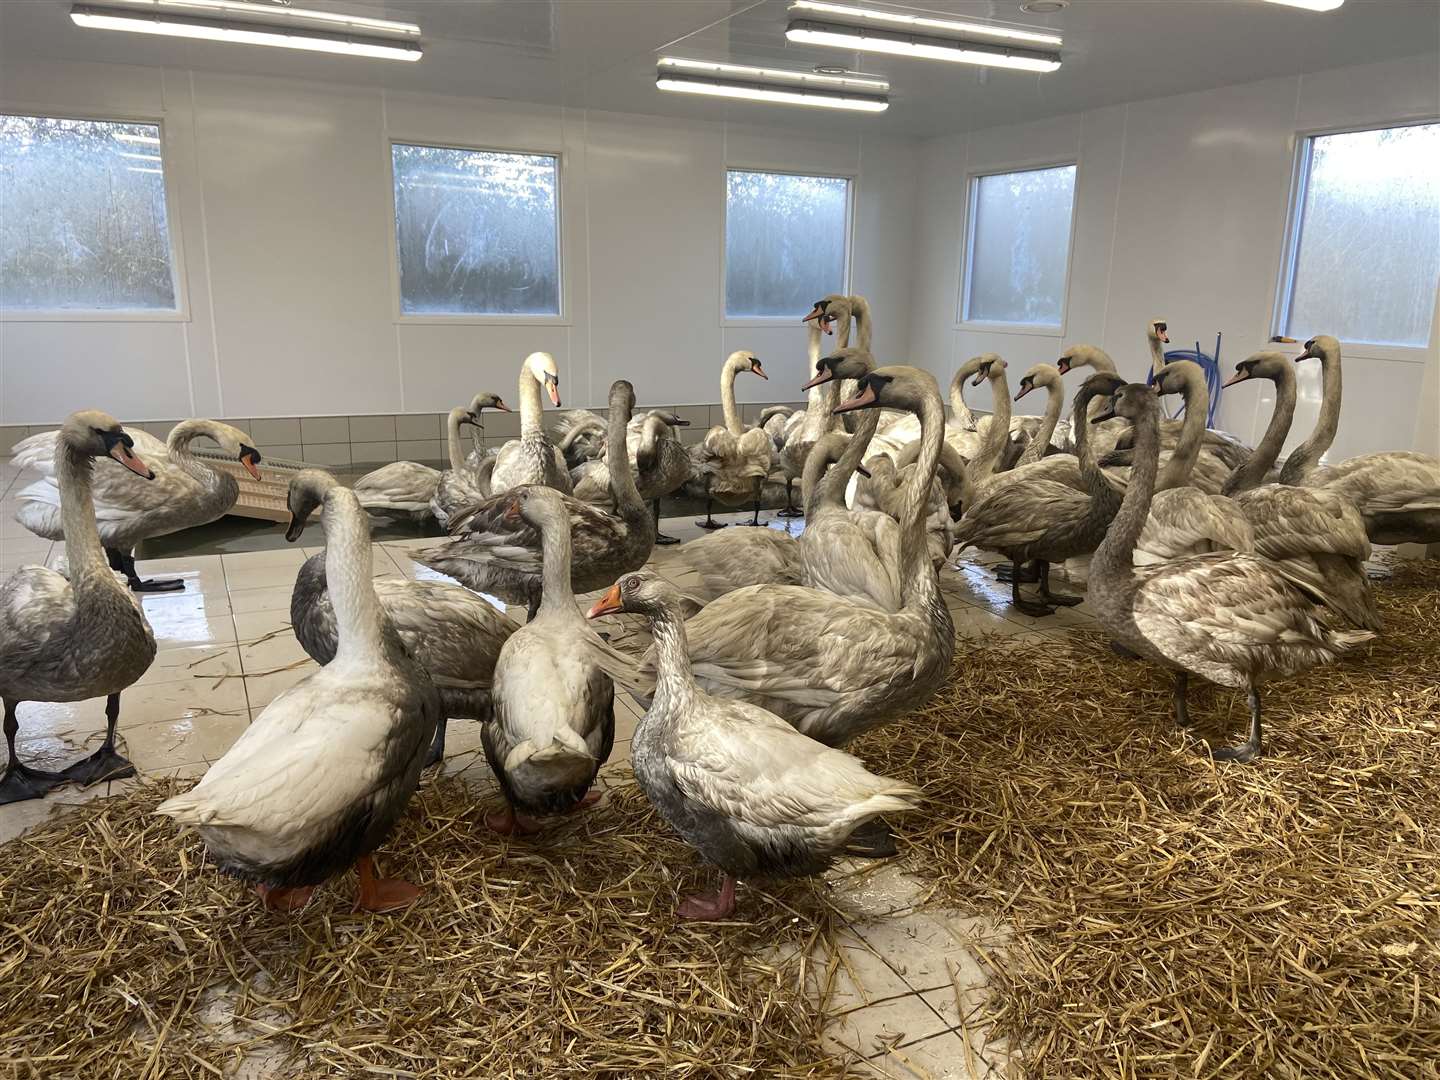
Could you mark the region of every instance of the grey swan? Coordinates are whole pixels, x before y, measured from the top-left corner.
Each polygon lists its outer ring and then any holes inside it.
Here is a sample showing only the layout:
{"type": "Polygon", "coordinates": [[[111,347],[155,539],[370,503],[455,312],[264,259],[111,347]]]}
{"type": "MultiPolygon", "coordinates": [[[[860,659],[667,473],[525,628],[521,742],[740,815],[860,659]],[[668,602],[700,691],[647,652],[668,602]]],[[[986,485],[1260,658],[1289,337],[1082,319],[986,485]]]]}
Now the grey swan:
{"type": "Polygon", "coordinates": [[[366,513],[351,490],[313,476],[302,486],[324,488],[322,522],[326,534],[325,573],[339,637],[333,660],[274,699],[192,789],[160,803],[155,812],[196,828],[220,870],[255,885],[267,908],[280,911],[302,909],[316,887],[354,864],[359,877],[355,908],[375,912],[404,907],[419,898],[420,890],[405,880],[376,878],[371,854],[390,834],[416,789],[441,710],[439,697],[429,678],[411,658],[385,614],[372,583],[372,552],[366,513]]]}
{"type": "MultiPolygon", "coordinates": [[[[613,514],[565,493],[561,498],[570,515],[572,589],[579,593],[603,587],[623,573],[641,567],[649,557],[655,541],[655,523],[650,510],[641,499],[626,450],[626,431],[635,401],[633,386],[623,379],[611,384],[607,429],[609,472],[616,510],[613,514]]],[[[512,489],[497,494],[458,515],[451,528],[452,539],[411,553],[413,558],[477,591],[497,595],[512,603],[526,603],[532,615],[538,609],[543,575],[542,536],[529,522],[510,513],[512,489]]]]}
{"type": "MultiPolygon", "coordinates": [[[[652,410],[632,418],[627,426],[626,444],[640,497],[650,503],[657,531],[655,544],[660,545],[676,545],[680,540],[659,533],[660,499],[682,487],[692,474],[690,456],[676,433],[676,428],[689,426],[691,422],[665,410],[652,410]]],[[[612,504],[614,499],[608,467],[604,454],[571,469],[575,497],[588,502],[612,504]]],[[[604,435],[604,421],[595,417],[604,435]]]]}
{"type": "MultiPolygon", "coordinates": [[[[424,764],[427,768],[443,759],[447,723],[450,718],[488,721],[492,714],[491,689],[495,664],[502,646],[518,627],[509,617],[484,598],[461,586],[432,580],[378,578],[372,583],[383,611],[413,659],[428,674],[439,694],[442,711],[424,764]]],[[[339,633],[335,611],[327,587],[325,551],[309,557],[297,574],[289,606],[295,636],[306,653],[323,667],[336,657],[339,633]]],[[[312,512],[322,504],[337,481],[328,473],[306,469],[291,480],[287,501],[292,518],[285,537],[290,543],[298,540],[312,512]]]]}
{"type": "Polygon", "coordinates": [[[1195,556],[1144,569],[1132,566],[1133,551],[1148,516],[1158,471],[1160,443],[1158,397],[1150,387],[1132,383],[1118,390],[1092,424],[1118,415],[1130,421],[1134,434],[1134,467],[1121,507],[1091,562],[1090,601],[1103,625],[1120,645],[1143,658],[1158,662],[1175,671],[1174,704],[1177,722],[1189,726],[1186,694],[1189,674],[1197,674],[1215,683],[1247,691],[1250,709],[1249,733],[1244,744],[1211,750],[1213,758],[1247,763],[1262,752],[1261,683],[1269,677],[1292,675],[1333,660],[1347,650],[1374,638],[1373,632],[1336,629],[1328,625],[1327,612],[1286,576],[1281,565],[1252,554],[1218,552],[1195,556]]]}
{"type": "Polygon", "coordinates": [[[748,350],[738,350],[731,353],[722,367],[720,383],[724,424],[712,427],[701,442],[690,447],[694,479],[706,501],[707,515],[700,527],[712,530],[726,528],[724,524],[715,522],[711,513],[715,500],[727,505],[753,504],[754,512],[750,525],[760,527],[759,512],[763,485],[772,468],[773,448],[769,434],[761,427],[745,427],[735,398],[734,383],[739,373],[748,372],[768,380],[758,358],[748,350]]]}
{"type": "Polygon", "coordinates": [[[535,817],[571,812],[599,798],[590,791],[600,767],[607,761],[614,742],[613,682],[595,656],[603,647],[579,611],[571,585],[571,511],[561,494],[539,485],[524,485],[508,493],[504,515],[539,534],[543,550],[544,589],[538,611],[504,643],[495,666],[493,684],[494,720],[481,729],[485,754],[505,796],[506,810],[486,817],[487,826],[502,834],[534,832],[538,827],[535,817]]]}
{"type": "MultiPolygon", "coordinates": [[[[240,494],[236,478],[193,457],[189,444],[201,436],[212,440],[241,463],[252,477],[259,480],[260,453],[252,446],[246,433],[221,421],[194,419],[177,423],[164,443],[142,431],[125,431],[155,476],[150,482],[111,462],[97,462],[93,475],[92,492],[100,536],[112,569],[124,573],[132,591],[145,593],[183,590],[183,579],[139,579],[132,550],[143,540],[210,523],[227,514],[240,494]]],[[[57,480],[57,432],[48,432],[29,437],[15,445],[15,464],[43,472],[45,478],[20,490],[16,520],[36,534],[52,540],[65,540],[61,494],[57,480]]]]}
{"type": "Polygon", "coordinates": [[[72,780],[81,784],[133,775],[134,769],[114,748],[121,692],[143,676],[157,653],[153,634],[138,604],[111,572],[97,529],[91,486],[95,460],[109,457],[144,481],[154,474],[133,452],[133,440],[113,417],[96,410],[72,413],[52,439],[54,476],[61,499],[61,523],[67,536],[67,575],[39,566],[21,566],[0,587],[0,686],[8,758],[0,788],[0,804],[40,797],[55,786],[72,780]],[[31,769],[18,760],[15,745],[18,706],[26,702],[71,702],[106,696],[107,733],[97,752],[57,774],[31,769]]]}
{"type": "Polygon", "coordinates": [[[591,619],[619,612],[638,613],[649,620],[657,652],[657,678],[653,698],[633,737],[631,757],[637,783],[668,824],[724,875],[715,894],[685,897],[677,910],[684,919],[724,919],[734,912],[736,879],[798,877],[821,872],[843,855],[886,856],[896,852],[882,814],[909,810],[921,793],[913,786],[868,772],[857,758],[805,737],[775,715],[753,704],[712,696],[693,678],[678,594],[663,579],[644,571],[624,576],[587,613],[591,619]]]}

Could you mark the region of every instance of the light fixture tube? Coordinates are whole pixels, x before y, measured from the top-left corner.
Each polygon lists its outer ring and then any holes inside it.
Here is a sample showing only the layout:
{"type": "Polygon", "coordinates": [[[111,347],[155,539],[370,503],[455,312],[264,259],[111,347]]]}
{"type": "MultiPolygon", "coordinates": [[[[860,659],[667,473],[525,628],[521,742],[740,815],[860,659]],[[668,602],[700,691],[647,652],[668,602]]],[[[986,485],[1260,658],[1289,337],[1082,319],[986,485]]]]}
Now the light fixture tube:
{"type": "Polygon", "coordinates": [[[404,61],[418,61],[424,53],[417,44],[391,39],[382,39],[314,32],[295,28],[266,28],[259,24],[174,16],[77,5],[71,11],[71,20],[81,27],[187,38],[219,42],[257,45],[404,61]]]}
{"type": "Polygon", "coordinates": [[[1266,0],[1266,2],[1320,12],[1331,11],[1343,6],[1344,0],[1266,0]]]}
{"type": "Polygon", "coordinates": [[[881,97],[868,97],[818,90],[791,89],[754,83],[727,82],[671,73],[659,72],[655,83],[660,90],[735,99],[873,113],[880,113],[888,109],[889,102],[881,97]]]}
{"type": "Polygon", "coordinates": [[[844,19],[855,19],[864,24],[880,24],[895,27],[910,27],[922,30],[934,30],[956,35],[993,37],[1036,45],[1062,46],[1062,38],[1052,33],[963,20],[944,19],[858,7],[851,5],[826,2],[822,0],[794,0],[788,11],[804,17],[811,14],[830,15],[844,19]]]}
{"type": "Polygon", "coordinates": [[[139,135],[127,133],[113,133],[112,136],[116,140],[129,143],[154,145],[159,146],[161,142],[159,137],[155,136],[139,135]]]}
{"type": "Polygon", "coordinates": [[[708,77],[725,80],[783,84],[865,94],[885,94],[890,88],[890,84],[881,78],[861,75],[835,75],[816,72],[761,68],[717,62],[693,60],[675,57],[660,57],[656,68],[663,73],[708,77]]]}
{"type": "Polygon", "coordinates": [[[1036,72],[1052,72],[1060,68],[1061,60],[1058,53],[923,35],[795,19],[787,26],[786,39],[796,43],[829,46],[848,50],[878,52],[898,56],[940,60],[1036,72]]]}
{"type": "Polygon", "coordinates": [[[323,24],[314,28],[358,30],[415,37],[420,36],[420,28],[417,24],[350,14],[240,0],[110,0],[113,5],[148,12],[198,13],[214,17],[233,16],[243,19],[256,19],[272,25],[294,23],[323,24]]]}

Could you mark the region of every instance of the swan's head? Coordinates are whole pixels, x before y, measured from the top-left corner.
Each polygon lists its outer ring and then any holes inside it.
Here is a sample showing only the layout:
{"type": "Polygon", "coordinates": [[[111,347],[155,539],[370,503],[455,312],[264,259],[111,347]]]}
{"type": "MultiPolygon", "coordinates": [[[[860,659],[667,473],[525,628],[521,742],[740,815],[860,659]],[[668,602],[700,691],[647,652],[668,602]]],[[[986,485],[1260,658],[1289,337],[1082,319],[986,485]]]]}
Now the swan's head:
{"type": "Polygon", "coordinates": [[[1096,372],[1084,380],[1074,399],[1073,407],[1075,416],[1083,416],[1091,400],[1095,398],[1105,398],[1111,396],[1125,385],[1125,380],[1117,374],[1108,372],[1096,372]]]}
{"type": "Polygon", "coordinates": [[[875,369],[861,378],[854,397],[836,406],[834,413],[840,413],[885,407],[903,409],[918,413],[928,401],[938,406],[940,401],[938,388],[932,374],[910,366],[894,365],[875,369]]]}
{"type": "Polygon", "coordinates": [[[154,479],[154,473],[133,451],[133,439],[115,418],[99,410],[82,410],[71,414],[60,428],[58,440],[77,458],[109,456],[145,479],[154,479]]]}
{"type": "Polygon", "coordinates": [[[504,521],[511,526],[526,524],[538,529],[543,533],[564,526],[568,527],[569,513],[559,492],[553,489],[539,485],[523,485],[506,492],[509,500],[503,515],[504,521]]]}
{"type": "Polygon", "coordinates": [[[727,370],[737,373],[750,372],[768,381],[768,377],[762,368],[760,362],[753,352],[746,350],[737,350],[728,356],[726,366],[727,370]]]}
{"type": "Polygon", "coordinates": [[[542,384],[547,391],[553,406],[561,407],[558,369],[552,355],[546,352],[532,352],[524,362],[524,367],[536,381],[542,384]]]}
{"type": "Polygon", "coordinates": [[[610,389],[608,401],[610,410],[619,409],[624,416],[628,419],[634,412],[636,398],[633,385],[627,380],[621,379],[613,382],[610,389]]]}
{"type": "Polygon", "coordinates": [[[1306,359],[1315,358],[1325,360],[1331,358],[1338,358],[1340,354],[1340,341],[1332,335],[1318,335],[1305,343],[1305,351],[1295,359],[1297,363],[1306,359]]]}
{"type": "Polygon", "coordinates": [[[666,410],[650,410],[646,415],[647,420],[654,420],[665,426],[672,427],[681,427],[690,426],[690,421],[666,410]]]}
{"type": "Polygon", "coordinates": [[[623,612],[652,616],[662,611],[683,611],[683,599],[678,589],[663,578],[649,570],[640,570],[623,576],[587,611],[587,619],[594,619],[623,612]]]}
{"type": "Polygon", "coordinates": [[[1067,374],[1074,368],[1087,366],[1099,371],[1115,372],[1116,368],[1113,361],[1105,351],[1093,345],[1075,344],[1066,349],[1057,360],[1056,365],[1061,375],[1067,374]]]}
{"type": "Polygon", "coordinates": [[[975,375],[970,385],[977,387],[987,380],[997,380],[1003,377],[1007,364],[997,353],[987,353],[972,359],[971,363],[975,364],[975,375]]]}
{"type": "Polygon", "coordinates": [[[1168,334],[1168,322],[1164,319],[1151,319],[1147,325],[1147,335],[1151,340],[1166,344],[1171,343],[1168,334]]]}
{"type": "Polygon", "coordinates": [[[468,425],[481,428],[479,415],[469,408],[463,407],[455,407],[450,410],[448,416],[448,426],[457,429],[462,426],[468,425]]]}
{"type": "Polygon", "coordinates": [[[1260,351],[1236,364],[1235,373],[1222,386],[1227,387],[1253,379],[1268,379],[1277,383],[1289,375],[1294,377],[1288,360],[1283,354],[1273,351],[1260,351]]]}
{"type": "Polygon", "coordinates": [[[814,303],[812,310],[802,321],[807,322],[814,320],[826,334],[833,334],[835,324],[843,319],[847,323],[851,315],[851,306],[848,297],[842,294],[831,294],[814,303]]]}
{"type": "Polygon", "coordinates": [[[204,423],[200,429],[227,453],[235,457],[244,467],[251,477],[257,480],[262,479],[258,466],[263,461],[259,451],[249,443],[250,438],[247,433],[226,423],[212,420],[204,423]]]}
{"type": "Polygon", "coordinates": [[[1122,385],[1116,390],[1102,409],[1092,418],[1091,423],[1096,424],[1119,417],[1135,422],[1148,414],[1152,420],[1158,417],[1158,394],[1155,387],[1136,383],[1122,385]]]}
{"type": "Polygon", "coordinates": [[[858,379],[874,368],[873,356],[867,351],[856,347],[846,347],[816,361],[816,375],[801,387],[805,390],[838,379],[858,379]]]}
{"type": "Polygon", "coordinates": [[[1015,401],[1019,400],[1036,388],[1049,388],[1060,384],[1060,373],[1057,367],[1051,364],[1039,363],[1027,370],[1020,380],[1020,388],[1015,397],[1015,401]]]}
{"type": "Polygon", "coordinates": [[[1155,377],[1154,385],[1161,395],[1179,395],[1197,387],[1203,390],[1205,386],[1205,376],[1203,370],[1193,361],[1181,360],[1168,363],[1155,377]]]}
{"type": "Polygon", "coordinates": [[[287,493],[287,504],[291,517],[286,533],[286,540],[292,543],[299,539],[312,513],[323,504],[328,493],[337,486],[337,482],[331,473],[316,469],[307,469],[299,472],[291,479],[287,493]]]}
{"type": "Polygon", "coordinates": [[[474,396],[470,404],[470,412],[478,418],[485,408],[507,412],[512,411],[499,395],[492,392],[481,392],[474,396]]]}

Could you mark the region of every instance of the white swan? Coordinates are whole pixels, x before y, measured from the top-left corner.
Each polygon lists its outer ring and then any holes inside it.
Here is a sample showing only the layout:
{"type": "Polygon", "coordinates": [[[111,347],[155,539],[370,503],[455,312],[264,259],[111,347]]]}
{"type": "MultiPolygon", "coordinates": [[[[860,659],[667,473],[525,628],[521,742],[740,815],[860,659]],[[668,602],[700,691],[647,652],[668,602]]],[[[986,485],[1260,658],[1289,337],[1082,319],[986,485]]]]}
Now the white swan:
{"type": "Polygon", "coordinates": [[[540,394],[542,385],[556,408],[561,404],[558,371],[554,358],[546,352],[535,352],[528,355],[522,365],[518,385],[521,433],[518,439],[506,442],[498,451],[490,480],[490,494],[496,494],[524,484],[542,484],[568,494],[572,491],[572,483],[563,456],[546,435],[542,425],[542,402],[540,394]]]}
{"type": "Polygon", "coordinates": [[[133,767],[113,749],[121,692],[139,679],[153,662],[157,645],[140,607],[110,572],[97,530],[91,487],[94,462],[108,456],[146,482],[155,474],[132,452],[133,441],[114,418],[96,410],[72,413],[51,440],[54,479],[61,497],[61,523],[67,536],[67,575],[39,566],[21,566],[0,587],[0,686],[8,757],[0,788],[0,804],[40,797],[56,785],[70,781],[85,783],[133,775],[133,767]],[[18,707],[25,702],[73,702],[106,695],[107,732],[102,746],[92,755],[59,774],[30,769],[18,760],[15,747],[18,707]]]}
{"type": "Polygon", "coordinates": [[[325,490],[322,523],[326,533],[325,575],[339,633],[335,659],[273,700],[191,790],[163,802],[155,812],[197,829],[220,869],[256,885],[268,908],[279,911],[303,907],[315,887],[354,864],[360,876],[356,908],[381,912],[413,903],[421,891],[405,881],[376,879],[370,855],[389,835],[415,790],[440,712],[439,696],[428,678],[410,657],[382,610],[371,580],[372,556],[367,516],[351,490],[333,484],[325,490]]]}
{"type": "MultiPolygon", "coordinates": [[[[183,579],[141,581],[136,572],[133,548],[142,541],[211,522],[229,512],[239,494],[237,479],[204,463],[189,452],[194,438],[208,437],[237,459],[255,479],[259,479],[260,452],[249,444],[249,436],[235,427],[215,420],[191,419],[175,425],[164,444],[144,432],[125,432],[145,456],[155,479],[149,482],[113,462],[99,461],[94,470],[92,490],[98,529],[113,569],[124,573],[133,592],[163,592],[184,589],[183,579]]],[[[65,540],[61,495],[56,474],[57,432],[48,432],[30,437],[15,445],[15,465],[41,471],[45,478],[20,490],[16,520],[36,534],[52,540],[65,540]]]]}
{"type": "Polygon", "coordinates": [[[710,428],[702,442],[690,449],[696,480],[702,485],[707,503],[707,516],[701,527],[714,529],[726,527],[713,521],[711,510],[714,500],[730,506],[753,502],[754,515],[750,524],[759,525],[759,503],[764,482],[772,467],[772,446],[769,435],[760,427],[745,428],[735,399],[734,382],[739,373],[749,372],[768,380],[757,357],[746,349],[731,353],[722,367],[720,383],[724,424],[710,428]]]}

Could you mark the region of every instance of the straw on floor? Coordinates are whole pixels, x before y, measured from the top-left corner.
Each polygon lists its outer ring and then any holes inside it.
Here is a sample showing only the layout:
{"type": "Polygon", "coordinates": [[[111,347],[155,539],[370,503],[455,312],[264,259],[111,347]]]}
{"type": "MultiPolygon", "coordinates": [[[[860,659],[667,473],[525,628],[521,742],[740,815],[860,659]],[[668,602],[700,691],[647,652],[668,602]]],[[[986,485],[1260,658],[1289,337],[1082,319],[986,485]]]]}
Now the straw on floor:
{"type": "MultiPolygon", "coordinates": [[[[865,738],[854,749],[875,769],[925,786],[929,803],[895,824],[916,851],[906,864],[935,883],[937,900],[1008,923],[1014,943],[994,959],[990,1018],[1019,1051],[1015,1069],[1024,1077],[1434,1077],[1440,1074],[1440,566],[1404,566],[1378,591],[1388,628],[1375,645],[1338,665],[1267,686],[1267,755],[1251,766],[1213,764],[1171,720],[1168,677],[1153,665],[1115,658],[1099,634],[1046,646],[993,640],[959,652],[951,683],[925,710],[865,738]]],[[[1244,696],[1216,688],[1198,694],[1192,678],[1192,712],[1218,744],[1244,736],[1244,696]]]]}
{"type": "Polygon", "coordinates": [[[0,849],[0,1074],[53,1078],[292,1077],[833,1076],[842,1072],[818,1047],[819,1009],[802,994],[804,959],[831,933],[823,887],[800,883],[769,891],[742,890],[741,920],[690,926],[673,918],[676,890],[708,884],[697,858],[655,816],[632,782],[619,784],[600,807],[539,840],[507,842],[486,832],[472,791],[452,777],[421,791],[397,834],[378,857],[384,871],[404,874],[428,889],[419,906],[395,916],[351,915],[352,876],[322,889],[306,913],[288,919],[266,914],[248,889],[216,872],[197,840],[150,812],[175,784],[153,784],[123,797],[90,803],[0,849]]]}

